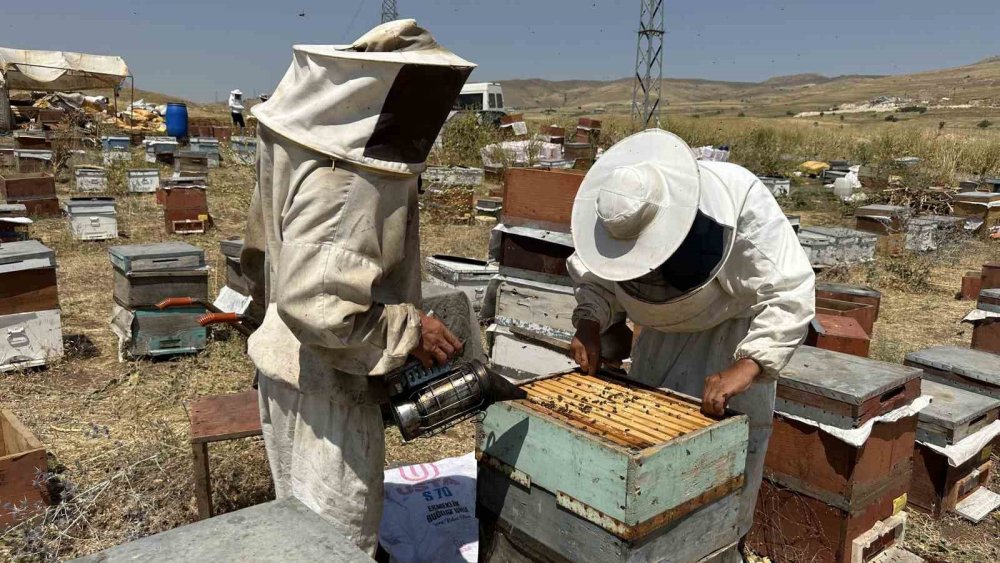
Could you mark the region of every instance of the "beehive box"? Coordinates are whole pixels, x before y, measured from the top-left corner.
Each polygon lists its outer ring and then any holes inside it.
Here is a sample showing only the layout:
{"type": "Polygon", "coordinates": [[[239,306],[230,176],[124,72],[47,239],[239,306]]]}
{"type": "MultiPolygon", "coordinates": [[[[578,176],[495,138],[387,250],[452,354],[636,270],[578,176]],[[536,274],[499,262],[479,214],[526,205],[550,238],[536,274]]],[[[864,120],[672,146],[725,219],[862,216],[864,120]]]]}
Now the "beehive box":
{"type": "Polygon", "coordinates": [[[163,200],[165,228],[168,233],[182,234],[203,233],[209,228],[211,221],[207,201],[205,186],[196,186],[179,186],[167,187],[162,190],[164,194],[163,200]]]}
{"type": "Polygon", "coordinates": [[[560,507],[626,540],[637,540],[742,487],[749,425],[744,415],[733,415],[718,421],[701,415],[698,402],[688,397],[603,377],[592,377],[575,372],[526,384],[527,399],[492,405],[486,412],[477,441],[477,456],[491,459],[516,482],[540,488],[555,496],[560,507]]]}
{"type": "MultiPolygon", "coordinates": [[[[32,221],[26,217],[11,217],[0,215],[0,243],[25,241],[30,239],[30,229],[32,221]]],[[[23,204],[14,204],[24,208],[23,204]]]]}
{"type": "Polygon", "coordinates": [[[23,149],[29,149],[52,150],[52,141],[50,136],[44,131],[15,131],[13,134],[16,148],[23,149]]]}
{"type": "MultiPolygon", "coordinates": [[[[849,265],[874,261],[875,247],[878,241],[878,235],[862,231],[838,227],[813,227],[803,227],[800,233],[800,242],[803,234],[819,235],[825,237],[829,240],[830,247],[826,249],[829,254],[825,261],[821,261],[819,265],[831,266],[836,265],[849,265]]],[[[814,267],[818,264],[812,261],[814,267]]]]}
{"type": "Polygon", "coordinates": [[[905,222],[910,213],[908,207],[887,205],[870,205],[860,207],[855,210],[856,229],[881,235],[904,232],[905,222]]]}
{"type": "Polygon", "coordinates": [[[241,256],[244,243],[243,239],[233,239],[220,241],[220,250],[225,259],[226,267],[226,286],[245,296],[250,294],[248,282],[243,274],[241,260],[241,256]]]}
{"type": "Polygon", "coordinates": [[[15,149],[14,154],[17,170],[22,173],[29,173],[48,172],[52,171],[53,165],[53,152],[48,150],[20,149],[15,149]]]}
{"type": "Polygon", "coordinates": [[[119,359],[164,356],[196,353],[205,348],[207,337],[207,330],[198,324],[197,319],[206,313],[206,309],[200,306],[172,308],[162,311],[155,309],[127,309],[116,303],[113,308],[112,317],[112,329],[119,338],[119,359]]]}
{"type": "Polygon", "coordinates": [[[981,225],[976,231],[983,234],[988,233],[990,228],[1000,224],[1000,194],[983,192],[967,192],[956,195],[952,205],[954,214],[965,217],[977,222],[981,225]]]}
{"type": "Polygon", "coordinates": [[[132,153],[126,150],[109,150],[102,153],[102,161],[105,166],[110,166],[120,162],[128,162],[132,160],[132,153]]]}
{"type": "Polygon", "coordinates": [[[822,349],[849,354],[860,357],[868,357],[870,349],[870,336],[856,319],[847,316],[831,315],[819,312],[810,322],[805,343],[810,346],[822,349]]]}
{"type": "Polygon", "coordinates": [[[29,429],[24,426],[10,410],[0,409],[0,497],[5,505],[9,503],[19,510],[15,511],[6,506],[0,509],[0,531],[27,518],[42,512],[49,503],[45,477],[48,469],[45,448],[29,429]]]}
{"type": "Polygon", "coordinates": [[[208,175],[209,161],[207,154],[191,151],[175,151],[174,156],[175,174],[184,175],[208,175]]]}
{"type": "Polygon", "coordinates": [[[497,371],[510,378],[517,380],[523,380],[545,375],[572,370],[577,365],[566,352],[570,343],[569,339],[556,340],[561,342],[563,346],[556,347],[542,345],[538,341],[524,338],[507,327],[492,325],[487,330],[487,339],[489,343],[490,359],[491,366],[497,371]]]}
{"type": "Polygon", "coordinates": [[[485,296],[487,287],[492,277],[498,273],[497,267],[484,261],[461,257],[442,255],[435,255],[425,259],[425,266],[431,282],[448,287],[459,289],[468,295],[476,311],[481,310],[485,296]]]}
{"type": "Polygon", "coordinates": [[[937,517],[957,509],[960,503],[988,483],[992,467],[990,457],[993,449],[992,444],[987,443],[962,463],[954,465],[945,454],[936,448],[943,448],[971,439],[975,442],[974,435],[994,422],[1000,413],[1000,400],[931,381],[924,381],[924,392],[933,396],[933,402],[919,414],[913,475],[908,499],[910,504],[937,517]]]}
{"type": "Polygon", "coordinates": [[[816,296],[820,297],[865,304],[870,305],[874,308],[874,321],[877,321],[880,310],[881,292],[869,287],[845,284],[826,282],[816,282],[816,296]]]}
{"type": "Polygon", "coordinates": [[[154,193],[160,186],[160,179],[159,170],[155,169],[129,169],[127,172],[128,186],[129,192],[136,193],[154,193]]]}
{"type": "Polygon", "coordinates": [[[782,370],[776,395],[775,410],[842,428],[857,428],[872,418],[882,415],[910,403],[920,395],[921,371],[912,367],[901,366],[802,345],[795,353],[787,366],[782,370]]]}
{"type": "Polygon", "coordinates": [[[499,255],[496,257],[502,267],[536,272],[558,276],[568,276],[567,261],[574,251],[572,236],[568,233],[526,227],[512,226],[500,223],[495,227],[493,235],[499,238],[499,255]]]}
{"type": "Polygon", "coordinates": [[[504,182],[503,209],[503,222],[508,225],[524,226],[559,231],[568,233],[574,199],[584,177],[582,172],[570,170],[548,170],[528,168],[512,168],[506,171],[504,182]]]}
{"type": "Polygon", "coordinates": [[[75,197],[69,199],[65,204],[65,210],[68,217],[71,231],[75,240],[109,240],[118,238],[117,214],[114,197],[89,197],[83,198],[75,197]]]}
{"type": "Polygon", "coordinates": [[[57,309],[59,305],[54,252],[35,239],[0,245],[0,315],[8,315],[57,309]]]}
{"type": "Polygon", "coordinates": [[[75,187],[77,191],[90,193],[95,192],[103,192],[107,190],[107,172],[105,168],[96,166],[84,165],[79,165],[74,168],[75,187]]]}
{"type": "Polygon", "coordinates": [[[205,264],[204,251],[190,244],[181,242],[166,242],[159,243],[135,245],[115,246],[108,249],[111,262],[114,268],[124,273],[202,268],[205,264]]]}
{"type": "Polygon", "coordinates": [[[1000,362],[997,355],[982,351],[952,346],[936,346],[907,354],[904,364],[921,368],[925,379],[1000,399],[1000,362]]]}
{"type": "Polygon", "coordinates": [[[0,372],[43,366],[61,357],[63,353],[60,310],[53,310],[29,312],[0,316],[0,332],[6,336],[0,340],[0,372]]]}
{"type": "Polygon", "coordinates": [[[821,314],[854,318],[865,331],[867,334],[871,335],[873,330],[876,314],[875,309],[871,305],[817,296],[815,303],[815,309],[817,314],[821,314]]]}
{"type": "Polygon", "coordinates": [[[159,270],[124,273],[116,269],[114,273],[114,298],[117,303],[130,308],[154,306],[167,298],[178,297],[189,297],[201,300],[208,300],[208,267],[201,267],[196,269],[159,270]]]}
{"type": "Polygon", "coordinates": [[[939,243],[938,239],[940,235],[939,225],[934,221],[922,218],[912,218],[907,221],[906,226],[906,234],[905,249],[916,252],[925,252],[937,250],[939,243]]]}
{"type": "Polygon", "coordinates": [[[128,151],[130,148],[130,138],[126,136],[102,136],[101,139],[102,151],[111,151],[115,150],[122,151],[128,151]]]}
{"type": "MultiPolygon", "coordinates": [[[[533,273],[527,272],[517,277],[503,275],[496,279],[495,302],[493,308],[497,325],[518,327],[541,333],[547,333],[555,336],[570,337],[576,332],[572,324],[572,313],[576,306],[576,299],[568,279],[563,280],[565,284],[552,282],[542,276],[529,276],[533,273]]],[[[483,310],[491,310],[490,304],[486,304],[483,310]]]]}
{"type": "Polygon", "coordinates": [[[5,172],[0,177],[0,194],[8,203],[43,198],[56,198],[55,180],[52,174],[42,172],[20,173],[5,172]]]}

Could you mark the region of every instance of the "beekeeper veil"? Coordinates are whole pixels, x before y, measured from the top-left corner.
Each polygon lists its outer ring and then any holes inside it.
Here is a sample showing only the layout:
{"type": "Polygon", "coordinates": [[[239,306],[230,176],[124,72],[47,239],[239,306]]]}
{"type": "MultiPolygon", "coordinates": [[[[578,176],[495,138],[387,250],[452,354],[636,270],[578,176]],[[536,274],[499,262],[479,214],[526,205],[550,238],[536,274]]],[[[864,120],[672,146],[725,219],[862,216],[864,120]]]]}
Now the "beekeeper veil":
{"type": "Polygon", "coordinates": [[[440,46],[428,32],[410,19],[390,22],[376,27],[348,46],[297,45],[293,47],[293,62],[269,100],[254,107],[252,113],[265,127],[303,146],[334,158],[393,172],[415,174],[423,171],[425,160],[463,85],[475,66],[440,46]]]}

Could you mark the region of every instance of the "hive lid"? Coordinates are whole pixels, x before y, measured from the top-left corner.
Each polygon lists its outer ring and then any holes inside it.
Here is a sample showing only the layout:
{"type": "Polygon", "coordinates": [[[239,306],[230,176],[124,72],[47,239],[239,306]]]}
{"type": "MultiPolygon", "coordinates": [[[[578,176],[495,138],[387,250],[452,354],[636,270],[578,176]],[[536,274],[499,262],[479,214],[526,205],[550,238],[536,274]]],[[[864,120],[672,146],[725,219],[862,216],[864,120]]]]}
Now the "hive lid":
{"type": "Polygon", "coordinates": [[[115,212],[115,199],[112,197],[72,197],[63,204],[68,213],[83,212],[106,211],[115,212]]]}
{"type": "Polygon", "coordinates": [[[23,241],[12,242],[0,244],[0,273],[7,273],[38,268],[52,267],[56,266],[54,251],[35,239],[23,241]]]}
{"type": "Polygon", "coordinates": [[[438,278],[455,281],[479,279],[488,280],[498,273],[498,267],[490,264],[486,261],[456,256],[442,255],[434,255],[426,259],[427,269],[438,278]]]}
{"type": "Polygon", "coordinates": [[[912,365],[922,366],[979,381],[994,386],[1000,386],[1000,356],[991,353],[954,346],[935,346],[907,354],[906,361],[912,365]]]}
{"type": "Polygon", "coordinates": [[[812,226],[808,227],[803,227],[800,233],[809,233],[823,235],[838,240],[854,238],[859,239],[866,239],[877,240],[878,236],[877,234],[841,227],[833,227],[812,226]]]}
{"type": "Polygon", "coordinates": [[[0,216],[7,217],[22,217],[27,215],[27,207],[22,203],[7,203],[3,204],[0,204],[0,216]]]}
{"type": "Polygon", "coordinates": [[[124,272],[160,270],[199,267],[204,265],[204,252],[199,248],[184,242],[166,242],[152,244],[113,246],[108,249],[111,260],[115,267],[124,272]]]}
{"type": "Polygon", "coordinates": [[[901,217],[909,214],[909,208],[902,206],[897,206],[877,204],[858,207],[855,212],[855,216],[868,217],[901,217]]]}
{"type": "Polygon", "coordinates": [[[931,404],[920,412],[918,419],[920,423],[933,423],[948,428],[953,428],[977,418],[983,414],[1000,408],[1000,400],[955,387],[924,379],[922,383],[922,393],[933,397],[931,404]]]}
{"type": "Polygon", "coordinates": [[[920,377],[921,373],[919,369],[806,346],[800,346],[786,367],[781,371],[778,385],[808,392],[852,405],[856,405],[902,386],[909,381],[920,377]]]}

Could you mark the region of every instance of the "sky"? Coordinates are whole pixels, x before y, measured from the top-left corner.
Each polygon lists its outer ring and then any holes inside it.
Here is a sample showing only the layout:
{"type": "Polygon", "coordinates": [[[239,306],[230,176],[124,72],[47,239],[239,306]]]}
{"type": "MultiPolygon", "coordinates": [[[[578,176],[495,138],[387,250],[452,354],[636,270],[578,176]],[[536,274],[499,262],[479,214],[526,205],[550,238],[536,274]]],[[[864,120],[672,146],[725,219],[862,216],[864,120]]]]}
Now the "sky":
{"type": "MultiPolygon", "coordinates": [[[[0,46],[121,55],[135,76],[136,87],[205,102],[224,100],[229,90],[240,87],[247,94],[270,92],[287,69],[293,44],[347,44],[379,22],[381,0],[118,0],[47,0],[42,3],[0,0],[0,46]]],[[[1000,53],[999,0],[843,0],[665,1],[665,76],[754,82],[781,75],[812,72],[824,74],[895,74],[965,65],[1000,53]]],[[[606,80],[631,76],[634,67],[640,0],[397,0],[400,17],[413,17],[449,49],[479,65],[471,81],[525,78],[606,80]]]]}

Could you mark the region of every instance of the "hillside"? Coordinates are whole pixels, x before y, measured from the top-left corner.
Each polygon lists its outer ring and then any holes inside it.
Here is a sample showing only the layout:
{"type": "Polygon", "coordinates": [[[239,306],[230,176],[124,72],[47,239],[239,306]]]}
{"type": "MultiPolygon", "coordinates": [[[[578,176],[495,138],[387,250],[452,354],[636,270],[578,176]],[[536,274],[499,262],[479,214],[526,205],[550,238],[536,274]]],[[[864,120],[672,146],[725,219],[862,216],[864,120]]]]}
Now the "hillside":
{"type": "MultiPolygon", "coordinates": [[[[693,112],[714,109],[740,109],[762,114],[790,111],[823,110],[842,104],[862,102],[877,96],[895,96],[933,103],[966,104],[974,101],[983,105],[1000,105],[1000,57],[993,57],[970,65],[910,74],[882,76],[853,75],[829,77],[818,74],[804,74],[774,77],[758,83],[669,78],[663,81],[663,93],[668,105],[676,109],[693,112]]],[[[513,80],[502,81],[508,106],[529,109],[554,108],[584,108],[607,107],[609,111],[630,106],[633,84],[631,77],[612,81],[549,81],[541,79],[513,80]]]]}

